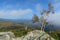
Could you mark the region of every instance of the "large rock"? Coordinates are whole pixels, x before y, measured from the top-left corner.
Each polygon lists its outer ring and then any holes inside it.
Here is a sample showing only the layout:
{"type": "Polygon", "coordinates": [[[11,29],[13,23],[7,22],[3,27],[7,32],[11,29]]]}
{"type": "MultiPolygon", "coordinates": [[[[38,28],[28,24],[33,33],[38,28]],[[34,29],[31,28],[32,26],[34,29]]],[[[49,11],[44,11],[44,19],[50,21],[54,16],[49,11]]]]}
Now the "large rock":
{"type": "Polygon", "coordinates": [[[13,40],[15,36],[14,35],[12,32],[0,32],[0,40],[13,40]]]}
{"type": "Polygon", "coordinates": [[[56,40],[43,31],[37,30],[35,30],[30,32],[26,35],[21,37],[16,37],[15,38],[14,33],[10,32],[0,32],[0,40],[56,40]]]}
{"type": "Polygon", "coordinates": [[[37,30],[34,31],[30,32],[25,36],[19,37],[15,39],[17,40],[56,40],[43,31],[37,30]]]}

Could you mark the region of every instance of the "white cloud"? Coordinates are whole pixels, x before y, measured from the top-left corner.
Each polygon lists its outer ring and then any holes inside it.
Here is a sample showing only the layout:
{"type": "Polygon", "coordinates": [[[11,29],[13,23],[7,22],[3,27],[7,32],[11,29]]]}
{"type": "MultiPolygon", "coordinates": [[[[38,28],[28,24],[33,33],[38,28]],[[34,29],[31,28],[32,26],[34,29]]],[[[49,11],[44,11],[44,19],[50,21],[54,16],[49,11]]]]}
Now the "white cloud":
{"type": "Polygon", "coordinates": [[[50,14],[49,18],[48,16],[48,21],[52,22],[53,24],[60,25],[60,11],[59,11],[54,14],[50,14]]]}
{"type": "MultiPolygon", "coordinates": [[[[56,14],[50,14],[48,18],[48,21],[52,23],[50,24],[59,25],[60,27],[60,1],[58,0],[53,0],[55,2],[53,2],[55,13],[56,14]]],[[[52,1],[52,0],[51,0],[51,1],[52,1]]]]}
{"type": "Polygon", "coordinates": [[[32,13],[32,10],[30,9],[27,9],[23,10],[14,10],[10,12],[12,16],[13,15],[23,15],[27,14],[32,13]]]}
{"type": "MultiPolygon", "coordinates": [[[[21,4],[19,3],[12,4],[7,2],[9,1],[5,1],[2,3],[2,7],[5,9],[14,9],[12,8],[16,9],[14,8],[20,8],[21,4]]],[[[12,0],[10,0],[10,1],[11,1],[12,0]]]]}
{"type": "Polygon", "coordinates": [[[6,8],[12,8],[13,6],[9,4],[10,5],[5,5],[6,8]]]}
{"type": "Polygon", "coordinates": [[[41,6],[38,2],[38,4],[36,4],[36,9],[40,11],[41,9],[40,10],[41,6]]]}
{"type": "Polygon", "coordinates": [[[58,0],[54,0],[55,4],[54,2],[54,7],[57,8],[59,8],[60,6],[60,1],[58,0]]]}
{"type": "Polygon", "coordinates": [[[8,10],[10,11],[6,10],[0,10],[0,16],[13,16],[24,15],[32,13],[32,10],[31,9],[27,9],[23,10],[21,9],[19,10],[8,10]]]}
{"type": "Polygon", "coordinates": [[[59,0],[54,0],[56,2],[59,0]]]}
{"type": "Polygon", "coordinates": [[[53,7],[58,8],[60,7],[60,2],[55,3],[55,6],[53,7]]]}

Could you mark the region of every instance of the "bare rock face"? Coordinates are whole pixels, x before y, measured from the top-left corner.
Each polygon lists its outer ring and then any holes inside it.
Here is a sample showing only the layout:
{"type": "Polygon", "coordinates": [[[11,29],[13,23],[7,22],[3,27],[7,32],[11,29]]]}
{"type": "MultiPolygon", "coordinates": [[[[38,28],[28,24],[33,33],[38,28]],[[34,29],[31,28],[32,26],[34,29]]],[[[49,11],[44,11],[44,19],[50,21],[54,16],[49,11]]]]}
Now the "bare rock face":
{"type": "Polygon", "coordinates": [[[0,40],[14,40],[14,36],[15,37],[13,33],[11,32],[0,32],[0,40]]]}
{"type": "Polygon", "coordinates": [[[56,40],[43,31],[37,30],[30,32],[25,36],[22,36],[22,37],[15,39],[18,40],[56,40]]]}
{"type": "Polygon", "coordinates": [[[37,30],[35,30],[30,32],[26,35],[21,37],[16,37],[15,38],[14,33],[10,32],[0,32],[0,40],[56,40],[43,31],[37,30]]]}

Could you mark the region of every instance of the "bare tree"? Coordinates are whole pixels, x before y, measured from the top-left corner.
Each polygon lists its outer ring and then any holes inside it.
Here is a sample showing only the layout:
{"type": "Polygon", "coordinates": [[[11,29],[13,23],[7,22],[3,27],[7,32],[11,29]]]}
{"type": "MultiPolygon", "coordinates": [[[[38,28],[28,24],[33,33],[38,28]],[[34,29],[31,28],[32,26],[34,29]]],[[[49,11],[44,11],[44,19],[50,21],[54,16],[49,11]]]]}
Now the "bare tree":
{"type": "Polygon", "coordinates": [[[54,9],[52,4],[50,2],[48,5],[48,10],[42,10],[40,20],[38,16],[34,15],[32,19],[33,19],[33,23],[38,22],[38,21],[41,22],[41,30],[45,30],[44,29],[47,24],[47,20],[46,22],[48,16],[49,16],[50,13],[54,14],[54,9]]]}

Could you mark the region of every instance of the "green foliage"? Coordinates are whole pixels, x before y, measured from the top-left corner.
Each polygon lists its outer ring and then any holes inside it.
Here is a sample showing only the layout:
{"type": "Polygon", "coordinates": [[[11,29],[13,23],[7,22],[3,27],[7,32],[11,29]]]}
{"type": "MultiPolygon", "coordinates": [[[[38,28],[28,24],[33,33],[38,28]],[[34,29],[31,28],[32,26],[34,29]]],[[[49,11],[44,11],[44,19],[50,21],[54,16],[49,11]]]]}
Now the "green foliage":
{"type": "Polygon", "coordinates": [[[32,19],[33,23],[40,21],[39,20],[38,16],[36,15],[34,15],[32,19]]]}
{"type": "Polygon", "coordinates": [[[15,36],[18,37],[28,34],[27,33],[26,31],[21,31],[17,30],[15,31],[14,32],[15,36]]]}
{"type": "MultiPolygon", "coordinates": [[[[14,33],[16,37],[18,37],[28,34],[26,33],[35,29],[33,28],[32,27],[28,25],[28,30],[25,30],[25,26],[26,28],[25,24],[12,23],[5,22],[4,24],[4,22],[2,23],[1,21],[0,26],[0,32],[6,32],[10,31],[14,33]]],[[[27,24],[26,23],[26,25],[27,25],[27,24]]]]}
{"type": "Polygon", "coordinates": [[[59,37],[57,33],[55,32],[50,33],[49,35],[57,40],[59,40],[59,37]]]}

